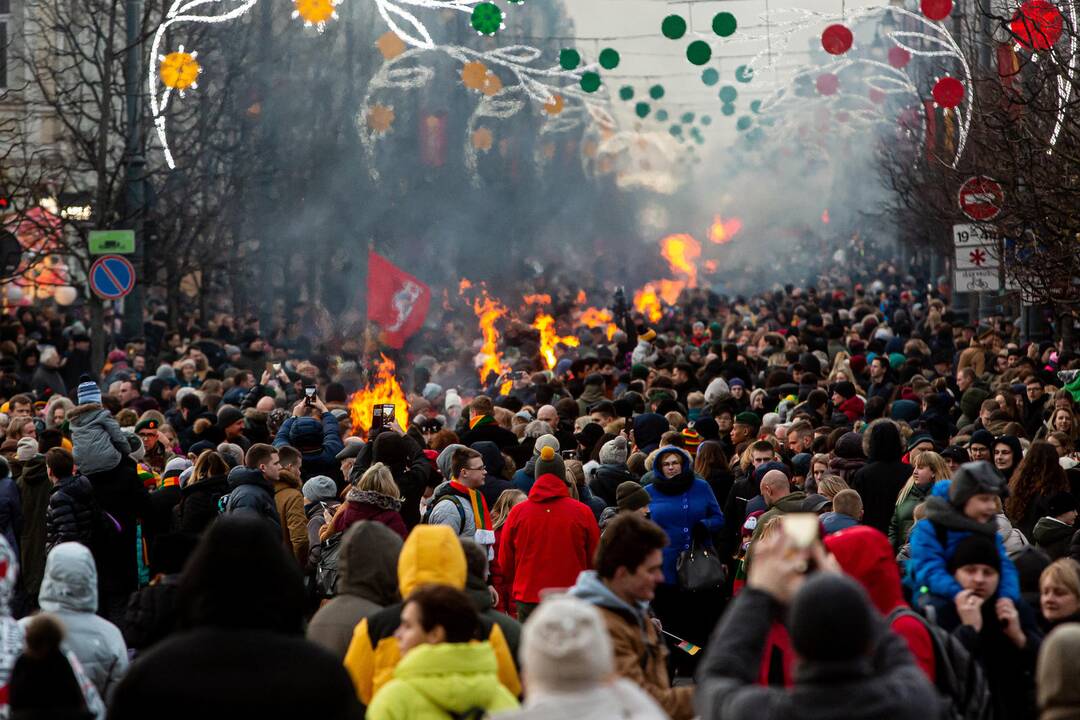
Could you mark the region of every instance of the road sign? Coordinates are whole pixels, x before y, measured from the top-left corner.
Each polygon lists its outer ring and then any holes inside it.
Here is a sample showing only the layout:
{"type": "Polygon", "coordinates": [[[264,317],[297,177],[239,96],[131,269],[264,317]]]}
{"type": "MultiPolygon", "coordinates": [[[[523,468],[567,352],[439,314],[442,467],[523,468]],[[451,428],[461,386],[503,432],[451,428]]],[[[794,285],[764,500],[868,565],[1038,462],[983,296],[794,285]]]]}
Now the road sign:
{"type": "Polygon", "coordinates": [[[977,246],[969,248],[956,248],[956,264],[955,266],[957,270],[973,269],[995,269],[999,267],[998,259],[992,247],[986,246],[977,246]]]}
{"type": "Polygon", "coordinates": [[[988,221],[994,219],[1000,212],[1005,201],[1004,191],[1000,183],[984,176],[975,176],[964,182],[959,191],[958,196],[959,207],[967,217],[975,221],[988,221]]]}
{"type": "Polygon", "coordinates": [[[136,280],[134,267],[125,258],[115,255],[104,255],[94,262],[89,271],[89,281],[91,289],[98,297],[108,300],[113,300],[121,298],[129,294],[134,287],[136,280]]]}
{"type": "Polygon", "coordinates": [[[957,269],[954,274],[954,292],[977,292],[996,291],[1000,290],[1000,269],[996,267],[992,269],[957,269]]]}
{"type": "Polygon", "coordinates": [[[135,235],[133,230],[97,230],[89,232],[89,251],[91,255],[118,254],[130,254],[135,252],[135,235]]]}

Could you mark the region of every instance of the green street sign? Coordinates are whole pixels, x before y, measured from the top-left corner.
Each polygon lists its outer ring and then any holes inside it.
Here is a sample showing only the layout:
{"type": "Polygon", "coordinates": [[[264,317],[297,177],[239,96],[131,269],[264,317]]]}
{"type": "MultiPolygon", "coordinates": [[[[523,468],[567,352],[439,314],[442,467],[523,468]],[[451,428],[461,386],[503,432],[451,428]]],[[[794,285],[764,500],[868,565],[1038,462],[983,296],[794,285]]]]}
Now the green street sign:
{"type": "Polygon", "coordinates": [[[135,235],[133,230],[97,230],[89,232],[89,251],[91,255],[116,254],[130,254],[135,252],[135,235]]]}

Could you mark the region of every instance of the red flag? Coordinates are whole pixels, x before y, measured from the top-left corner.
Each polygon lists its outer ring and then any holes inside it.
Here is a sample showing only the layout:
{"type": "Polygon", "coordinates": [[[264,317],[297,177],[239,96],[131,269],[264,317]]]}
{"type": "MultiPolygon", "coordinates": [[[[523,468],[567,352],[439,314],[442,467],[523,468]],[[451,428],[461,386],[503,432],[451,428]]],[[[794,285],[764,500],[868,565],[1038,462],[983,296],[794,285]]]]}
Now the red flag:
{"type": "Polygon", "coordinates": [[[368,321],[377,323],[383,330],[382,339],[389,347],[400,349],[408,338],[417,332],[425,321],[431,298],[429,287],[373,251],[369,251],[368,264],[368,284],[367,305],[368,321]]]}

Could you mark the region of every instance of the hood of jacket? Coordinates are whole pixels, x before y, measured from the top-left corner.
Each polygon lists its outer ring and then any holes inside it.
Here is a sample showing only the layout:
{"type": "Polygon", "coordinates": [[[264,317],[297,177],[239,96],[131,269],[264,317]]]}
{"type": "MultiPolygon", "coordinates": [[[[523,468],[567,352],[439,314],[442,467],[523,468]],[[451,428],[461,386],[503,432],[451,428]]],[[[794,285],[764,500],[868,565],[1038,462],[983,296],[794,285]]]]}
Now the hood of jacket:
{"type": "Polygon", "coordinates": [[[1041,517],[1037,522],[1032,532],[1032,539],[1036,544],[1044,546],[1058,542],[1071,537],[1077,531],[1074,527],[1066,524],[1052,517],[1041,517]]]}
{"type": "Polygon", "coordinates": [[[635,607],[620,598],[604,584],[594,569],[580,572],[575,584],[569,591],[569,595],[590,603],[595,606],[615,612],[640,628],[645,625],[647,614],[647,607],[643,604],[635,607]]]}
{"type": "Polygon", "coordinates": [[[481,454],[487,474],[492,476],[501,477],[505,464],[502,453],[498,446],[494,443],[490,441],[479,441],[472,444],[472,448],[481,454]]]}
{"type": "Polygon", "coordinates": [[[569,497],[568,485],[559,476],[549,473],[540,476],[536,479],[528,495],[528,500],[532,502],[542,503],[569,497]]]}
{"type": "Polygon", "coordinates": [[[491,593],[489,591],[489,587],[483,579],[473,575],[467,575],[465,590],[477,612],[482,614],[492,609],[493,606],[491,593]]]}
{"type": "Polygon", "coordinates": [[[224,475],[207,477],[197,482],[189,482],[181,488],[181,492],[182,498],[201,493],[211,493],[215,492],[223,494],[228,492],[230,486],[228,476],[224,475]]]}
{"type": "Polygon", "coordinates": [[[452,456],[457,449],[463,449],[467,447],[457,443],[446,446],[437,456],[436,465],[440,472],[444,481],[448,481],[452,479],[452,456]]]}
{"type": "Polygon", "coordinates": [[[55,546],[47,556],[44,575],[39,593],[39,602],[42,610],[49,612],[63,611],[95,613],[98,608],[98,589],[96,565],[89,549],[77,542],[65,542],[55,546]]]}
{"type": "Polygon", "coordinates": [[[272,496],[273,492],[273,487],[261,471],[256,468],[254,469],[243,466],[237,466],[230,471],[228,475],[228,484],[231,491],[243,485],[256,485],[266,489],[272,496]]]}
{"type": "Polygon", "coordinates": [[[926,501],[927,519],[949,530],[978,533],[993,538],[997,531],[997,523],[993,520],[987,523],[980,523],[964,515],[958,511],[947,501],[932,491],[932,495],[926,501]]]}
{"type": "Polygon", "coordinates": [[[904,452],[904,449],[898,427],[890,420],[879,420],[871,424],[864,439],[864,451],[869,462],[899,462],[904,452]]]}
{"type": "Polygon", "coordinates": [[[303,452],[309,452],[320,449],[323,444],[323,426],[321,421],[311,417],[301,417],[295,419],[289,429],[288,436],[289,444],[303,452]]]}
{"type": "Polygon", "coordinates": [[[349,489],[346,496],[346,501],[362,505],[368,505],[381,510],[385,510],[395,512],[400,512],[402,504],[400,500],[372,491],[364,491],[360,490],[354,486],[349,489]]]}
{"type": "Polygon", "coordinates": [[[901,588],[899,572],[891,545],[886,536],[879,531],[868,526],[855,526],[824,537],[824,543],[828,551],[836,558],[844,572],[860,583],[867,592],[876,609],[883,615],[887,615],[896,607],[904,604],[901,588]]]}
{"type": "Polygon", "coordinates": [[[671,426],[663,416],[656,413],[644,413],[633,418],[634,443],[638,448],[647,453],[659,447],[660,440],[663,434],[671,426]]]}
{"type": "Polygon", "coordinates": [[[403,544],[397,566],[397,576],[402,598],[406,597],[417,587],[424,584],[439,584],[461,589],[465,587],[467,572],[465,556],[459,539],[450,527],[443,525],[422,525],[415,526],[403,544]]]}
{"type": "Polygon", "coordinates": [[[407,684],[412,690],[443,710],[456,715],[474,708],[488,708],[501,688],[497,673],[498,669],[495,653],[491,645],[486,643],[443,643],[435,645],[426,644],[415,647],[404,656],[394,670],[394,678],[407,684]]]}
{"type": "Polygon", "coordinates": [[[865,460],[862,438],[858,433],[852,432],[848,432],[840,437],[835,447],[835,453],[838,458],[850,460],[865,460]]]}
{"type": "Polygon", "coordinates": [[[338,561],[339,579],[339,593],[362,597],[384,607],[400,601],[397,567],[403,544],[401,537],[383,523],[363,520],[352,524],[344,534],[338,561]]]}
{"type": "Polygon", "coordinates": [[[32,486],[37,486],[47,481],[47,472],[44,455],[38,454],[23,464],[21,473],[19,477],[26,484],[32,486]]]}
{"type": "Polygon", "coordinates": [[[288,469],[282,469],[279,475],[279,479],[274,484],[275,491],[285,488],[292,488],[300,491],[302,484],[300,475],[288,469]]]}
{"type": "Polygon", "coordinates": [[[653,473],[654,477],[652,482],[657,488],[666,494],[680,494],[686,491],[695,478],[693,468],[693,462],[689,454],[681,448],[674,446],[666,446],[658,449],[654,457],[653,473]],[[682,464],[680,475],[669,479],[662,474],[662,470],[659,466],[659,460],[668,453],[674,453],[678,455],[682,464]]]}
{"type": "Polygon", "coordinates": [[[805,492],[796,490],[780,498],[770,507],[775,508],[784,513],[795,513],[802,512],[803,505],[807,497],[805,492]]]}
{"type": "Polygon", "coordinates": [[[67,413],[66,417],[70,426],[74,428],[83,427],[92,423],[103,415],[109,415],[108,411],[103,408],[99,403],[86,403],[77,406],[67,413]]]}

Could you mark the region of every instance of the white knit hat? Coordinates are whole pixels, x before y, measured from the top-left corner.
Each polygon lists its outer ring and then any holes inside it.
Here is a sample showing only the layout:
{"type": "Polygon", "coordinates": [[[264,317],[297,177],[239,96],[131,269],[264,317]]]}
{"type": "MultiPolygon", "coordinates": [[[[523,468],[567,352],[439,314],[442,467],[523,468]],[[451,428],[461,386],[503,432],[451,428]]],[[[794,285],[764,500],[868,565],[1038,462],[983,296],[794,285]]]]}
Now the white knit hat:
{"type": "Polygon", "coordinates": [[[30,461],[39,451],[39,444],[36,438],[30,437],[23,437],[18,441],[15,456],[16,460],[23,462],[30,461]]]}
{"type": "Polygon", "coordinates": [[[594,606],[576,598],[561,595],[545,599],[525,623],[521,644],[521,654],[524,673],[530,686],[548,691],[571,691],[598,684],[614,672],[613,651],[611,641],[600,613],[594,606]]]}

